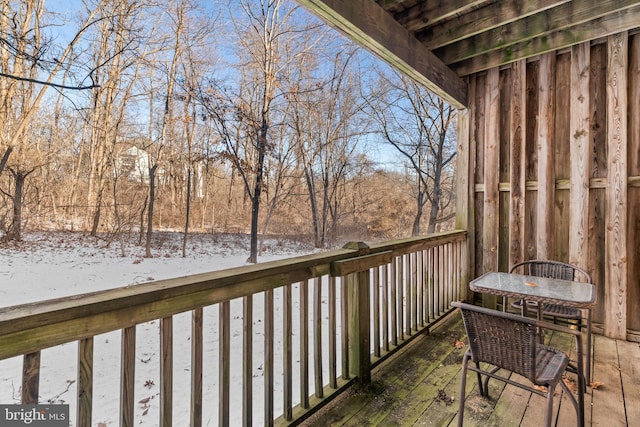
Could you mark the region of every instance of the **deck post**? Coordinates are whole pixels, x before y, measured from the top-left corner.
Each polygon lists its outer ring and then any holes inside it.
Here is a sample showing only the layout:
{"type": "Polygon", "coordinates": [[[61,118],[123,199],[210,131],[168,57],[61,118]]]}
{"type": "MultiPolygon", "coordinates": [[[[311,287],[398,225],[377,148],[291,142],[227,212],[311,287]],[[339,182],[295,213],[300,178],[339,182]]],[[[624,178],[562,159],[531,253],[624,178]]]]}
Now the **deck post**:
{"type": "MultiPolygon", "coordinates": [[[[349,369],[352,374],[356,375],[360,384],[369,384],[371,380],[370,343],[370,286],[369,271],[365,270],[349,274],[345,277],[345,283],[347,287],[349,334],[349,369]]],[[[352,242],[344,246],[345,248],[356,249],[360,252],[360,255],[366,255],[369,251],[369,247],[365,244],[361,242],[352,242]]]]}

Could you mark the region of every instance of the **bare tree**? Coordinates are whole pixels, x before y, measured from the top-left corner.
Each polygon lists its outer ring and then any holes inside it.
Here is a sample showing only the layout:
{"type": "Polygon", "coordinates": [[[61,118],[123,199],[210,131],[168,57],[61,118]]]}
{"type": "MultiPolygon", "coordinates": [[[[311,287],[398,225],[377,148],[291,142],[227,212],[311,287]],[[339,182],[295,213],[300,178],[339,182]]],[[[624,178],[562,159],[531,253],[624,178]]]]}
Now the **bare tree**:
{"type": "Polygon", "coordinates": [[[446,220],[447,216],[441,216],[452,201],[453,193],[452,185],[453,163],[455,156],[454,130],[455,110],[439,98],[409,78],[396,72],[388,74],[381,74],[377,84],[382,83],[380,95],[376,102],[370,103],[370,110],[379,123],[383,140],[396,149],[415,176],[414,195],[416,210],[412,228],[412,235],[419,235],[424,206],[429,202],[430,208],[428,219],[427,233],[434,232],[437,223],[446,220]]]}
{"type": "Polygon", "coordinates": [[[285,38],[295,36],[298,30],[291,21],[297,9],[284,0],[260,0],[256,2],[241,0],[237,3],[230,2],[231,15],[236,4],[241,10],[240,18],[234,18],[234,22],[238,46],[237,53],[239,60],[237,81],[225,86],[217,82],[207,91],[201,91],[201,98],[218,133],[223,146],[221,155],[232,164],[234,173],[241,178],[246,195],[251,202],[250,251],[248,262],[257,263],[259,222],[263,188],[265,184],[265,165],[274,148],[272,139],[273,128],[281,124],[283,105],[276,105],[277,100],[284,102],[284,95],[279,86],[287,65],[296,52],[285,48],[285,38]]]}
{"type": "Polygon", "coordinates": [[[297,147],[298,162],[303,174],[309,200],[315,243],[316,247],[325,247],[330,236],[335,237],[339,219],[345,182],[357,167],[357,142],[366,134],[369,118],[362,112],[365,103],[361,95],[359,68],[356,48],[352,46],[338,51],[330,51],[333,58],[322,65],[329,75],[322,81],[310,81],[296,90],[292,90],[290,97],[295,103],[293,123],[297,147]]]}
{"type": "Polygon", "coordinates": [[[44,2],[33,0],[26,0],[21,2],[0,2],[0,68],[2,75],[0,82],[0,149],[3,154],[0,164],[0,173],[5,169],[9,170],[13,178],[14,193],[3,191],[5,195],[10,195],[13,205],[12,221],[5,238],[17,240],[21,240],[22,201],[25,179],[49,161],[46,157],[35,156],[28,129],[49,87],[56,87],[61,90],[72,86],[58,84],[54,81],[62,71],[68,68],[68,60],[82,33],[95,23],[96,9],[90,11],[76,34],[60,52],[52,47],[52,40],[47,40],[42,31],[46,24],[43,18],[45,14],[44,2]]]}

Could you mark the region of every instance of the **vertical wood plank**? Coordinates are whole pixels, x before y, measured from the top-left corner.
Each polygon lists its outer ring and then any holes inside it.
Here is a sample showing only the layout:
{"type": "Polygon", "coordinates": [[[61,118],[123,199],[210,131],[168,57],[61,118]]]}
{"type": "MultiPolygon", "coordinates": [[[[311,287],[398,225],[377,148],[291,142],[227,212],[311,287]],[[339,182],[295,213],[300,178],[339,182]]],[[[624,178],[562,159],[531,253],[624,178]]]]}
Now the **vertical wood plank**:
{"type": "MultiPolygon", "coordinates": [[[[636,209],[640,204],[640,186],[628,187],[628,210],[629,214],[627,232],[628,263],[627,278],[628,293],[627,316],[627,329],[640,331],[640,312],[634,302],[640,301],[640,251],[640,209],[636,209]]],[[[629,41],[630,48],[629,67],[629,118],[640,118],[640,103],[636,101],[640,98],[640,37],[637,33],[629,41]]],[[[629,158],[628,163],[629,176],[640,177],[640,127],[637,120],[629,120],[628,153],[629,158]]]]}
{"type": "Polygon", "coordinates": [[[268,290],[264,292],[264,384],[264,425],[272,425],[274,417],[274,327],[274,290],[268,290]]]}
{"type": "Polygon", "coordinates": [[[309,409],[309,312],[308,281],[306,280],[300,283],[300,310],[299,314],[300,326],[300,340],[299,344],[300,348],[300,406],[305,409],[309,409]]]}
{"type": "Polygon", "coordinates": [[[322,303],[322,288],[319,278],[314,278],[313,301],[313,312],[314,334],[314,367],[315,389],[315,396],[318,398],[323,398],[323,381],[322,346],[322,315],[321,311],[322,303]]]}
{"type": "Polygon", "coordinates": [[[349,366],[349,332],[348,321],[349,317],[348,304],[348,291],[344,276],[341,279],[341,345],[342,367],[342,378],[346,380],[350,379],[349,366]]]}
{"type": "Polygon", "coordinates": [[[537,188],[526,185],[526,181],[537,181],[537,159],[538,155],[537,144],[539,127],[538,108],[538,102],[539,92],[538,88],[539,72],[539,61],[534,61],[526,64],[526,121],[525,126],[526,132],[525,143],[525,205],[525,242],[524,240],[525,259],[531,259],[536,258],[536,236],[537,198],[537,188]]]}
{"type": "Polygon", "coordinates": [[[292,322],[292,287],[290,284],[283,287],[283,364],[283,375],[284,379],[283,390],[283,396],[284,416],[287,421],[292,420],[293,416],[292,404],[293,400],[293,388],[292,337],[293,333],[292,322]]]}
{"type": "Polygon", "coordinates": [[[586,268],[588,255],[587,238],[588,233],[589,191],[590,164],[589,160],[590,150],[590,129],[591,125],[590,116],[590,43],[586,42],[573,47],[571,53],[571,71],[570,134],[571,144],[570,148],[571,166],[570,214],[569,263],[586,268]]]}
{"type": "Polygon", "coordinates": [[[230,420],[230,336],[230,302],[226,301],[219,304],[219,321],[218,325],[219,331],[219,368],[218,379],[219,391],[218,425],[224,427],[229,426],[230,420]]]}
{"type": "Polygon", "coordinates": [[[329,294],[328,299],[328,312],[329,340],[328,344],[329,354],[329,384],[331,388],[336,389],[337,387],[337,332],[336,309],[336,300],[337,296],[336,287],[336,277],[329,277],[329,283],[328,290],[329,294]]]}
{"type": "Polygon", "coordinates": [[[36,352],[23,355],[22,385],[21,400],[22,404],[38,404],[39,388],[40,362],[41,357],[40,350],[36,352]]]}
{"type": "Polygon", "coordinates": [[[425,312],[424,275],[424,268],[423,264],[424,258],[424,250],[420,250],[416,255],[416,259],[417,281],[416,285],[418,294],[418,324],[421,328],[425,326],[424,314],[425,312]]]}
{"type": "MultiPolygon", "coordinates": [[[[608,173],[607,116],[607,82],[607,43],[591,46],[590,57],[590,80],[589,84],[590,102],[590,153],[590,159],[591,178],[596,178],[606,181],[608,173]]],[[[598,303],[593,310],[593,321],[604,325],[604,304],[606,283],[605,278],[605,267],[606,257],[604,252],[606,229],[605,217],[607,188],[592,188],[589,193],[589,225],[588,242],[589,252],[587,269],[591,274],[596,285],[598,303]]]]}
{"type": "Polygon", "coordinates": [[[160,353],[161,351],[160,363],[160,426],[165,427],[171,427],[172,423],[172,412],[173,406],[172,402],[173,384],[173,321],[172,317],[160,319],[160,353]]]}
{"type": "Polygon", "coordinates": [[[607,99],[608,166],[608,185],[605,247],[606,251],[605,330],[606,335],[613,338],[626,339],[627,291],[627,253],[626,249],[627,211],[627,94],[628,36],[626,32],[608,36],[607,99]]]}
{"type": "Polygon", "coordinates": [[[242,387],[242,422],[244,426],[252,426],[252,422],[253,380],[253,318],[253,295],[243,296],[243,339],[242,376],[243,380],[242,387]]]}
{"type": "Polygon", "coordinates": [[[418,298],[419,296],[417,288],[417,254],[413,251],[409,256],[408,260],[410,264],[410,270],[411,304],[411,328],[414,332],[417,330],[418,318],[418,298]]]}
{"type": "Polygon", "coordinates": [[[555,53],[541,55],[539,63],[538,97],[538,128],[537,147],[538,157],[537,178],[538,184],[537,195],[536,239],[537,259],[554,259],[554,211],[555,189],[555,176],[553,156],[553,148],[555,141],[554,129],[555,99],[554,93],[555,77],[555,53]]]}
{"type": "Polygon", "coordinates": [[[385,351],[389,351],[389,318],[390,314],[389,305],[389,293],[388,266],[383,264],[382,269],[382,332],[383,346],[385,351]]]}
{"type": "Polygon", "coordinates": [[[484,244],[483,240],[484,226],[484,191],[475,193],[475,184],[480,184],[484,185],[484,161],[485,139],[484,130],[485,126],[487,105],[486,94],[486,88],[487,74],[473,75],[470,81],[470,89],[474,89],[475,99],[473,114],[471,118],[472,124],[470,128],[474,145],[475,152],[473,173],[474,181],[474,217],[473,221],[474,227],[473,241],[474,241],[473,251],[475,255],[471,277],[476,277],[483,274],[483,262],[484,244]]]}
{"type": "Polygon", "coordinates": [[[202,427],[203,371],[203,308],[198,308],[192,311],[191,320],[191,371],[190,414],[190,427],[202,427]]]}
{"type": "Polygon", "coordinates": [[[571,54],[567,52],[556,55],[554,94],[554,123],[554,140],[552,145],[553,151],[552,156],[554,164],[554,208],[551,212],[554,216],[553,259],[564,262],[569,262],[570,204],[570,189],[565,185],[558,186],[558,183],[570,183],[571,171],[571,139],[570,135],[571,111],[571,54]]]}
{"type": "Polygon", "coordinates": [[[376,267],[372,269],[373,279],[373,295],[372,293],[373,301],[373,329],[373,339],[374,355],[379,358],[381,354],[380,337],[380,271],[380,267],[376,267]]]}
{"type": "MultiPolygon", "coordinates": [[[[499,94],[499,71],[496,67],[487,72],[485,91],[486,112],[483,125],[484,131],[484,195],[483,200],[484,210],[483,215],[484,217],[482,235],[483,249],[482,272],[495,271],[497,267],[499,214],[498,209],[499,185],[498,179],[499,167],[499,143],[500,139],[499,128],[500,99],[499,94]]],[[[496,304],[496,297],[488,294],[482,294],[483,305],[494,308],[496,304]]]]}
{"type": "Polygon", "coordinates": [[[122,330],[121,345],[121,374],[120,397],[120,427],[133,427],[134,423],[134,415],[135,403],[134,399],[135,381],[135,366],[136,344],[136,327],[132,326],[122,330]]]}
{"type": "Polygon", "coordinates": [[[438,252],[438,272],[439,294],[440,296],[439,301],[438,314],[441,315],[449,308],[446,302],[447,295],[446,290],[446,277],[447,273],[445,270],[445,264],[444,266],[445,258],[444,248],[441,244],[435,248],[438,252]]]}
{"type": "Polygon", "coordinates": [[[434,247],[428,249],[429,267],[429,296],[430,300],[429,309],[429,316],[430,320],[434,320],[437,316],[437,303],[438,299],[437,292],[437,275],[436,277],[437,270],[435,260],[436,262],[436,252],[434,247]]]}
{"type": "Polygon", "coordinates": [[[411,281],[411,269],[410,254],[405,254],[400,258],[401,262],[404,266],[404,279],[405,292],[404,290],[405,298],[405,332],[408,338],[412,333],[412,315],[413,299],[411,281]]]}
{"type": "Polygon", "coordinates": [[[402,255],[395,257],[396,271],[396,278],[395,278],[397,285],[396,289],[397,291],[397,297],[396,301],[397,305],[397,335],[399,340],[404,340],[404,305],[405,301],[404,288],[404,271],[403,256],[402,255]]]}
{"type": "Polygon", "coordinates": [[[94,337],[90,337],[79,341],[78,350],[78,378],[77,397],[78,401],[76,422],[78,426],[90,426],[92,421],[93,371],[94,337]]]}
{"type": "Polygon", "coordinates": [[[397,304],[396,302],[397,298],[396,261],[395,256],[390,265],[390,307],[391,311],[390,316],[391,324],[390,329],[391,337],[391,341],[394,346],[398,345],[397,304]]]}
{"type": "Polygon", "coordinates": [[[510,243],[511,239],[510,232],[510,193],[500,188],[503,183],[509,182],[510,178],[510,170],[511,154],[510,145],[511,139],[512,79],[512,72],[511,68],[506,68],[499,71],[499,108],[498,121],[495,125],[499,126],[498,163],[499,167],[498,176],[499,187],[498,198],[498,218],[497,271],[508,271],[510,254],[510,243]]]}
{"type": "Polygon", "coordinates": [[[511,82],[511,93],[510,148],[510,196],[509,233],[510,237],[509,260],[509,268],[513,265],[524,260],[525,226],[525,190],[526,183],[525,172],[526,146],[525,142],[526,130],[526,59],[512,63],[511,82]]]}

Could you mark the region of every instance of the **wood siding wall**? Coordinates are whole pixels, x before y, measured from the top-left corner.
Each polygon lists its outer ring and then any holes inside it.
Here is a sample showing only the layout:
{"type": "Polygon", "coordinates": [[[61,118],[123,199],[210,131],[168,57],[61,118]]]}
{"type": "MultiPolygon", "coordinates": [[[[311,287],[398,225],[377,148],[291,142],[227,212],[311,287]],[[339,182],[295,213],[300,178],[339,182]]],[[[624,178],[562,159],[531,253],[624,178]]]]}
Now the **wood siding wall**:
{"type": "Polygon", "coordinates": [[[598,288],[598,303],[593,317],[607,336],[640,340],[640,230],[640,36],[620,32],[596,43],[585,43],[569,49],[469,76],[470,103],[469,118],[464,121],[468,126],[471,199],[470,238],[475,240],[471,248],[472,275],[477,276],[489,270],[505,271],[516,262],[527,259],[542,258],[571,262],[587,269],[592,275],[598,288]]]}

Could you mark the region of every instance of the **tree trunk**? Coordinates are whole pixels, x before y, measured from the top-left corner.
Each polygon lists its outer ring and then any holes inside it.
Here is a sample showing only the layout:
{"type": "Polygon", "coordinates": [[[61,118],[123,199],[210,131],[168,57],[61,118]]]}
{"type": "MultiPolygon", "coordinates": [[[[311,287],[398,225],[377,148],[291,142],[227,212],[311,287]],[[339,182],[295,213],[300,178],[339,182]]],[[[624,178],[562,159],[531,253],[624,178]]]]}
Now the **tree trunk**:
{"type": "Polygon", "coordinates": [[[321,248],[321,227],[319,219],[318,210],[315,194],[315,189],[310,169],[306,167],[304,172],[307,185],[310,203],[311,212],[312,216],[312,223],[314,235],[314,246],[317,248],[321,248]]]}
{"type": "Polygon", "coordinates": [[[425,193],[421,190],[423,189],[419,189],[418,194],[416,200],[417,209],[412,228],[412,236],[418,236],[420,233],[420,224],[423,212],[424,200],[425,193]]]}
{"type": "Polygon", "coordinates": [[[428,228],[427,233],[430,234],[435,232],[435,226],[437,222],[439,212],[440,200],[442,191],[438,184],[438,187],[434,188],[434,196],[432,202],[430,211],[428,228]]]}
{"type": "Polygon", "coordinates": [[[96,204],[95,209],[93,214],[92,227],[90,235],[96,237],[100,220],[103,189],[103,187],[101,183],[96,198],[96,204]]]}
{"type": "Polygon", "coordinates": [[[21,241],[21,224],[22,220],[21,216],[22,210],[22,202],[24,185],[26,174],[12,171],[15,185],[15,190],[12,202],[13,202],[13,212],[12,223],[6,235],[7,240],[21,241]]]}
{"type": "Polygon", "coordinates": [[[155,173],[157,168],[157,164],[156,164],[149,168],[149,202],[147,220],[147,231],[146,235],[145,256],[147,258],[152,258],[151,247],[151,242],[153,234],[153,215],[155,199],[155,173]]]}
{"type": "Polygon", "coordinates": [[[3,170],[13,149],[12,147],[7,147],[3,156],[2,160],[0,160],[0,172],[1,174],[3,170]]]}
{"type": "Polygon", "coordinates": [[[263,182],[263,173],[265,156],[268,125],[266,120],[263,116],[262,124],[258,140],[258,159],[254,191],[252,200],[250,243],[250,254],[248,262],[253,263],[257,263],[258,243],[258,224],[261,193],[263,182]]]}
{"type": "Polygon", "coordinates": [[[187,181],[186,206],[185,221],[185,225],[183,239],[182,253],[182,257],[185,258],[186,256],[186,248],[188,236],[189,228],[190,215],[191,201],[191,189],[192,173],[192,169],[190,165],[188,168],[187,181]]]}

